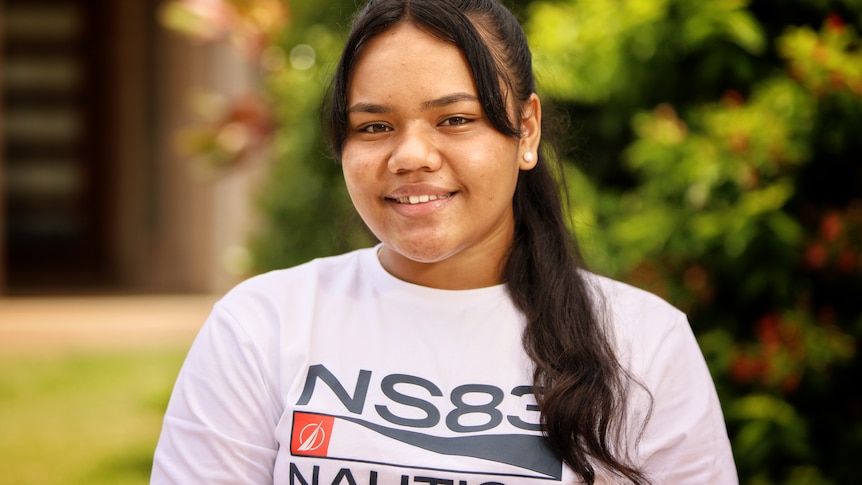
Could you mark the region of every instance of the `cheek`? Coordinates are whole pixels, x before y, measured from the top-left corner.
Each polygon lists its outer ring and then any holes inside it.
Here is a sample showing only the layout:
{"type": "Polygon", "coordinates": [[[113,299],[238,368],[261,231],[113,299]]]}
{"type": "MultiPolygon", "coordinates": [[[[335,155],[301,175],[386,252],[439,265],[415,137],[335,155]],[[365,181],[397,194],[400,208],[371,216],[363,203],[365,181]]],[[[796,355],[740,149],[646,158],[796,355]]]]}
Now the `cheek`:
{"type": "Polygon", "coordinates": [[[349,166],[344,164],[342,168],[345,184],[349,195],[354,205],[355,206],[361,203],[360,194],[367,190],[367,184],[360,177],[361,171],[355,170],[355,166],[349,166]]]}
{"type": "Polygon", "coordinates": [[[356,189],[362,186],[362,178],[363,174],[367,173],[367,163],[363,163],[363,158],[359,155],[355,149],[350,148],[347,144],[343,151],[341,160],[342,170],[346,185],[351,192],[356,189]]]}
{"type": "Polygon", "coordinates": [[[488,144],[480,147],[473,147],[472,151],[468,153],[463,153],[460,159],[462,162],[460,171],[466,176],[480,184],[486,192],[508,192],[509,186],[516,182],[520,170],[517,158],[517,151],[503,149],[498,145],[488,144]]]}
{"type": "Polygon", "coordinates": [[[368,209],[374,205],[374,201],[381,189],[376,174],[374,164],[367,162],[368,159],[357,155],[355,151],[351,153],[350,151],[344,150],[342,158],[342,171],[345,183],[348,193],[353,205],[360,213],[364,218],[368,209]]]}

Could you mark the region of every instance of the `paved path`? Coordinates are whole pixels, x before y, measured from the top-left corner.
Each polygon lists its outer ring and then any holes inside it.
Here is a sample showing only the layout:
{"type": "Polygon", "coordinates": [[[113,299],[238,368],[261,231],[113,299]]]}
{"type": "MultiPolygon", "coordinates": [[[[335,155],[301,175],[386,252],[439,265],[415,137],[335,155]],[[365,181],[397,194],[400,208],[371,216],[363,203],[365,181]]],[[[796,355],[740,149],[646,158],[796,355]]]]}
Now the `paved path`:
{"type": "Polygon", "coordinates": [[[141,347],[187,347],[204,321],[217,297],[210,295],[132,295],[124,296],[38,297],[14,297],[0,298],[0,353],[92,349],[120,350],[141,347]]]}

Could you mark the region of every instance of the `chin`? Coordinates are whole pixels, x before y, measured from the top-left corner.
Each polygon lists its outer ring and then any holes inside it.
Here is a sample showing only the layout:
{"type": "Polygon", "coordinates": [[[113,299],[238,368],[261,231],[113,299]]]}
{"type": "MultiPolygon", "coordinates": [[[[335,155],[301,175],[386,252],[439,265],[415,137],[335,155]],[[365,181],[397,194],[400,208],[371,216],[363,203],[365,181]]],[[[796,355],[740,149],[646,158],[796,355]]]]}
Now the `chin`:
{"type": "Polygon", "coordinates": [[[417,263],[429,264],[438,263],[447,259],[452,255],[452,251],[438,244],[429,244],[427,241],[420,244],[411,244],[407,243],[393,244],[384,243],[387,249],[401,257],[417,263]]]}

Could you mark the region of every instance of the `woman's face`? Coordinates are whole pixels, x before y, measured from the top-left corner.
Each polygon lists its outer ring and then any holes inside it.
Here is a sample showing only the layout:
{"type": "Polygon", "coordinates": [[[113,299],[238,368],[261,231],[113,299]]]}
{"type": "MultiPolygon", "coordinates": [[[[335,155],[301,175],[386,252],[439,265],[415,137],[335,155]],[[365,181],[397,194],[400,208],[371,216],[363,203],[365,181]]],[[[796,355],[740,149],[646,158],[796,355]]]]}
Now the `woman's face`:
{"type": "Polygon", "coordinates": [[[387,270],[401,279],[426,286],[454,289],[488,286],[499,283],[502,263],[514,235],[512,201],[519,170],[532,168],[535,162],[523,159],[527,150],[535,154],[539,137],[540,106],[534,95],[524,108],[521,139],[510,138],[495,130],[483,113],[470,70],[460,50],[429,35],[409,23],[402,23],[368,42],[353,68],[348,90],[348,132],[343,149],[342,164],[349,195],[364,221],[385,246],[380,257],[387,270]]]}

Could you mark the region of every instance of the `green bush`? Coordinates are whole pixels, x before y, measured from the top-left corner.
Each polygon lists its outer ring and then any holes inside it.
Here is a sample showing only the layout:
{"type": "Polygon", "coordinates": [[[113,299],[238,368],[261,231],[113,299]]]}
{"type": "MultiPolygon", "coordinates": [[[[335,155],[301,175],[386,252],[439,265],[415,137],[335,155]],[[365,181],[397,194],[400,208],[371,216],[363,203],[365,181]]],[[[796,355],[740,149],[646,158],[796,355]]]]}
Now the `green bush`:
{"type": "Polygon", "coordinates": [[[565,105],[581,127],[579,135],[587,139],[580,165],[572,167],[569,177],[575,211],[571,220],[598,270],[653,290],[688,312],[719,388],[743,483],[851,483],[856,476],[850,450],[860,449],[860,396],[852,377],[860,368],[854,358],[862,320],[857,296],[862,290],[862,175],[859,163],[862,110],[862,55],[856,27],[860,25],[858,2],[785,2],[781,18],[773,10],[739,1],[697,2],[678,0],[614,3],[592,0],[531,3],[527,26],[547,94],[565,105]]]}

